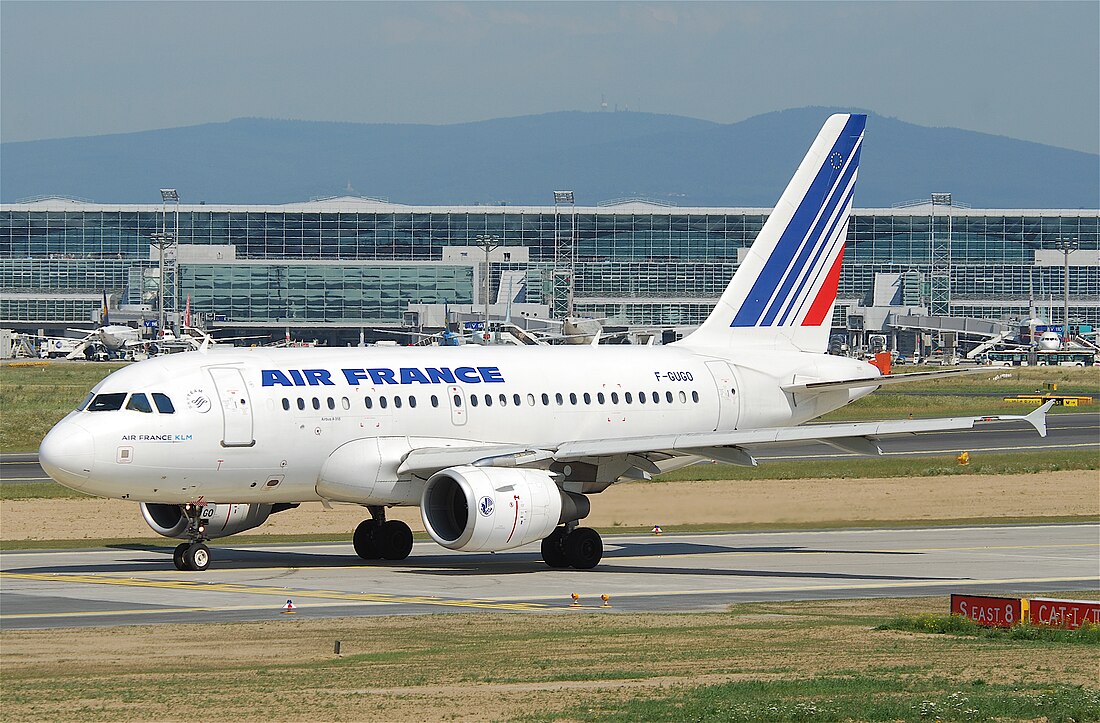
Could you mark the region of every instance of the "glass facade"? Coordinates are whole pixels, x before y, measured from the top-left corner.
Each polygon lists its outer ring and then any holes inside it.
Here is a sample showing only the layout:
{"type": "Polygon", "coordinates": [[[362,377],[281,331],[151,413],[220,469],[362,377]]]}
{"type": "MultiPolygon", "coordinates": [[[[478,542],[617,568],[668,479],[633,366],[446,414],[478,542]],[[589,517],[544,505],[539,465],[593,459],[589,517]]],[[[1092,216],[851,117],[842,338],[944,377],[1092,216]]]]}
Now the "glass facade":
{"type": "MultiPolygon", "coordinates": [[[[344,325],[397,324],[409,303],[478,303],[477,251],[464,263],[442,259],[446,246],[475,247],[477,235],[497,235],[505,246],[528,247],[528,301],[549,303],[556,236],[573,228],[572,211],[558,207],[413,207],[352,198],[279,206],[179,206],[179,242],[186,247],[233,247],[224,260],[181,251],[179,295],[192,297],[192,308],[238,324],[312,320],[344,325]]],[[[1060,255],[1040,257],[1060,240],[1075,239],[1085,254],[1076,254],[1070,268],[1071,317],[1100,326],[1100,265],[1097,261],[1098,210],[1011,211],[923,206],[903,209],[869,209],[853,211],[840,286],[843,303],[870,303],[877,274],[904,275],[906,303],[927,303],[933,227],[950,226],[951,313],[988,318],[1027,315],[1030,296],[1043,308],[1052,297],[1058,310],[1065,284],[1060,255]]],[[[633,203],[615,206],[575,208],[575,296],[577,312],[634,324],[691,326],[704,318],[767,218],[767,209],[683,209],[633,203]]],[[[105,291],[130,300],[142,297],[131,288],[143,271],[157,268],[149,253],[152,233],[177,228],[174,206],[111,206],[50,199],[31,203],[0,206],[0,323],[43,321],[49,306],[29,304],[26,294],[57,300],[58,320],[72,320],[82,302],[93,311],[99,302],[78,300],[105,291]]],[[[495,289],[500,270],[517,267],[516,263],[493,263],[490,275],[495,289]]]]}

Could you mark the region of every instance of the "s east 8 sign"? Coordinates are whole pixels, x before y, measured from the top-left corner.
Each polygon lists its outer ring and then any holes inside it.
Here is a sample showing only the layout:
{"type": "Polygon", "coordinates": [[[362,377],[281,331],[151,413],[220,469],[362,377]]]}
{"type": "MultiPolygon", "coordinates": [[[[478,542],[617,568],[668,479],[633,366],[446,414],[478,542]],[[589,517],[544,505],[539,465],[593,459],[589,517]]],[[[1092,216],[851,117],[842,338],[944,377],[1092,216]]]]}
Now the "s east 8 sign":
{"type": "Polygon", "coordinates": [[[951,613],[965,617],[981,625],[997,627],[1010,627],[1023,622],[1023,602],[1018,598],[1014,598],[951,594],[951,613]]]}

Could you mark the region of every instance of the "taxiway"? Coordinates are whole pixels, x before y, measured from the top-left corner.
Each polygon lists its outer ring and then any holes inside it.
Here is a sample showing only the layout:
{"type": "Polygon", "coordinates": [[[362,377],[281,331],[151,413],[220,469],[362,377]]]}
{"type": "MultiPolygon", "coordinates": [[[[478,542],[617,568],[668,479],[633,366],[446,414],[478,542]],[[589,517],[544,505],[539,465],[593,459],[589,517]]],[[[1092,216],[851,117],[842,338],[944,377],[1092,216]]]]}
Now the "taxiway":
{"type": "Polygon", "coordinates": [[[279,617],[287,600],[292,600],[298,617],[394,615],[487,610],[541,613],[570,610],[570,593],[579,593],[582,609],[602,609],[601,594],[610,595],[609,611],[717,611],[734,602],[941,595],[949,592],[1032,593],[1100,589],[1100,523],[895,529],[606,536],[604,562],[593,571],[550,570],[541,562],[537,545],[495,554],[451,553],[430,542],[417,542],[410,558],[399,563],[366,563],[355,557],[349,544],[216,545],[211,569],[203,573],[175,571],[171,563],[171,546],[134,545],[103,549],[3,552],[0,556],[0,629],[263,620],[279,617]]]}

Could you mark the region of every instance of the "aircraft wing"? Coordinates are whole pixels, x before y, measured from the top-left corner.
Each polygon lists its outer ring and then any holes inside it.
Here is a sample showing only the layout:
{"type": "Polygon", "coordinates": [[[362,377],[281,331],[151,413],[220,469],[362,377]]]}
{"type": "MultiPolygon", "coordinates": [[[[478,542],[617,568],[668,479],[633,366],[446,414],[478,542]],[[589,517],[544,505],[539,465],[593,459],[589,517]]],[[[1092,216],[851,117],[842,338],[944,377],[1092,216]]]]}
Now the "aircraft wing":
{"type": "Polygon", "coordinates": [[[492,444],[458,447],[424,447],[411,450],[398,467],[398,473],[426,476],[451,466],[466,465],[502,467],[546,466],[547,461],[569,461],[630,455],[641,456],[655,452],[677,455],[694,455],[736,464],[755,466],[757,461],[741,447],[794,442],[819,441],[855,454],[882,455],[876,440],[883,437],[939,431],[968,430],[979,424],[998,421],[1023,421],[1029,424],[1042,436],[1046,437],[1046,414],[1053,405],[1052,400],[1027,415],[1008,415],[815,424],[734,431],[634,437],[630,438],[565,442],[557,445],[535,446],[492,444]]]}
{"type": "Polygon", "coordinates": [[[755,465],[755,460],[742,449],[742,445],[760,445],[785,442],[820,441],[860,454],[882,454],[875,441],[881,437],[928,432],[972,429],[975,425],[988,422],[1017,420],[1027,422],[1042,436],[1046,437],[1046,414],[1053,405],[1052,400],[1027,415],[1005,415],[863,422],[845,422],[731,431],[572,442],[561,445],[555,450],[554,459],[559,460],[599,457],[656,451],[690,454],[741,464],[755,465]]]}

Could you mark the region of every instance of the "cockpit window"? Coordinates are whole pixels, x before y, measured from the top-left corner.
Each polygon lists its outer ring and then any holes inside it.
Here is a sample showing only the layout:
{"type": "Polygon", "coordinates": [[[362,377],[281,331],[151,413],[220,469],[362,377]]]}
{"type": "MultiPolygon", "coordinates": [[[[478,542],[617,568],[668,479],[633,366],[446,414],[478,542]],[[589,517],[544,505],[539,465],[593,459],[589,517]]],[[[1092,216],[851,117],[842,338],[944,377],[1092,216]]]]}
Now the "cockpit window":
{"type": "Polygon", "coordinates": [[[87,408],[89,403],[93,399],[95,395],[93,393],[89,393],[83,400],[76,408],[76,411],[83,411],[87,408]]]}
{"type": "Polygon", "coordinates": [[[129,401],[126,406],[126,409],[146,413],[152,413],[152,408],[148,399],[144,393],[136,393],[131,395],[129,401]]]}
{"type": "Polygon", "coordinates": [[[88,412],[112,411],[116,411],[121,409],[127,395],[126,393],[109,393],[96,395],[87,408],[88,412]]]}
{"type": "Polygon", "coordinates": [[[154,402],[158,411],[163,414],[173,414],[175,411],[173,403],[168,396],[162,393],[153,392],[152,395],[154,402]]]}

